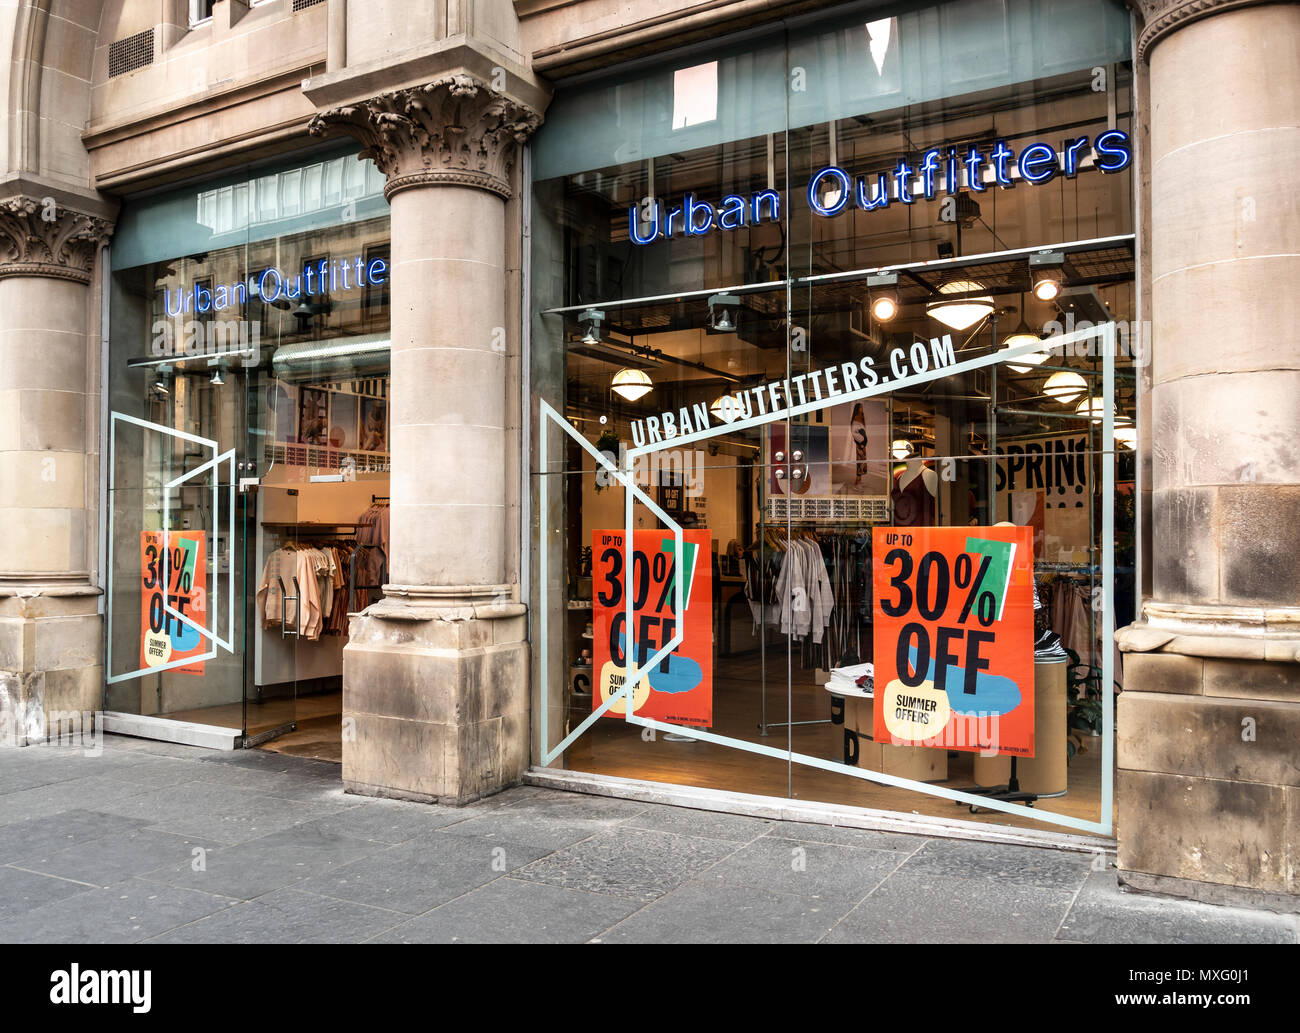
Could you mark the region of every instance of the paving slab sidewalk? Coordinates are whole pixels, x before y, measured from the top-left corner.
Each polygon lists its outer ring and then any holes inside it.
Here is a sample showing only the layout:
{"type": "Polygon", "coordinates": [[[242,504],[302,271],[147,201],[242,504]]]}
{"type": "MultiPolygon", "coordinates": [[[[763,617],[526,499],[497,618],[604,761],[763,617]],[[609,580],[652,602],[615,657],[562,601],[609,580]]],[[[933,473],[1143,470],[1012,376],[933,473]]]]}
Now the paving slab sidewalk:
{"type": "Polygon", "coordinates": [[[345,795],[335,766],[262,751],[219,752],[105,735],[102,753],[92,757],[64,745],[0,750],[0,942],[440,943],[449,942],[951,942],[1300,943],[1300,917],[1136,895],[1119,890],[1113,871],[1094,871],[1090,856],[1042,849],[792,823],[523,787],[459,809],[345,795]]]}

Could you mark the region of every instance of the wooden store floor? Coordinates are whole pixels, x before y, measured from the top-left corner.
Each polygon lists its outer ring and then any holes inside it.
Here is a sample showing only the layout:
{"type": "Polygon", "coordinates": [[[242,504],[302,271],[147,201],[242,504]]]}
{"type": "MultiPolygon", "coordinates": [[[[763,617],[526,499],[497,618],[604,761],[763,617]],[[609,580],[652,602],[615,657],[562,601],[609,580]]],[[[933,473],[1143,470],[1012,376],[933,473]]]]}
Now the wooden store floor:
{"type": "MultiPolygon", "coordinates": [[[[832,772],[702,742],[643,741],[639,730],[617,719],[602,719],[568,750],[566,768],[577,771],[828,803],[1067,832],[1073,831],[1025,817],[985,811],[973,815],[966,806],[832,772]]],[[[760,734],[760,659],[756,656],[714,662],[714,733],[836,761],[843,761],[843,725],[819,724],[771,728],[766,738],[760,734]]],[[[1095,739],[1068,764],[1069,791],[1062,797],[1039,799],[1033,807],[1094,821],[1100,820],[1100,739],[1095,739]]],[[[792,721],[811,720],[829,717],[829,694],[813,682],[813,672],[799,669],[796,656],[791,694],[792,721]]],[[[768,652],[767,721],[786,721],[785,646],[768,652]]],[[[947,780],[936,784],[956,789],[972,786],[972,754],[950,752],[947,780]]],[[[574,727],[587,715],[574,715],[574,727]]]]}
{"type": "MultiPolygon", "coordinates": [[[[296,721],[297,729],[259,745],[260,749],[341,764],[341,733],[342,695],[341,691],[309,695],[295,699],[268,699],[260,703],[250,701],[247,708],[248,734],[252,736],[296,721]]],[[[239,729],[244,719],[241,704],[234,703],[225,705],[172,713],[165,716],[170,718],[239,729]]]]}

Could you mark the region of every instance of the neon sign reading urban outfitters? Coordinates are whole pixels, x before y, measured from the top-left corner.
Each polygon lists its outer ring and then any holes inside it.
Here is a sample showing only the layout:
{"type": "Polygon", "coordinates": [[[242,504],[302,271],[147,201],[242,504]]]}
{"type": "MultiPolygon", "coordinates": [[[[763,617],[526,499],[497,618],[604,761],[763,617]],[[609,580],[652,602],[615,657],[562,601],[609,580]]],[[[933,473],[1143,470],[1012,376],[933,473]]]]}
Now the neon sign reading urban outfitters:
{"type": "Polygon", "coordinates": [[[385,259],[357,257],[333,260],[324,259],[303,269],[301,273],[289,275],[274,267],[268,267],[244,281],[207,287],[198,283],[188,290],[180,287],[164,292],[164,303],[168,317],[177,317],[187,312],[206,313],[245,303],[250,295],[270,304],[278,299],[296,300],[304,295],[313,296],[387,283],[388,267],[385,259]]]}
{"type": "MultiPolygon", "coordinates": [[[[881,210],[893,203],[911,205],[920,200],[934,201],[940,188],[954,196],[963,186],[975,194],[985,192],[991,183],[1003,189],[1015,187],[1017,179],[1034,186],[1044,185],[1059,175],[1072,179],[1089,163],[1105,175],[1121,172],[1132,164],[1132,147],[1128,134],[1120,130],[1106,130],[1091,140],[1086,136],[1063,140],[1060,151],[1041,141],[1028,144],[1018,154],[1002,139],[996,140],[987,155],[973,144],[962,151],[955,147],[928,149],[914,164],[903,158],[889,171],[854,177],[840,166],[828,165],[817,171],[808,182],[806,194],[809,208],[820,217],[834,217],[852,205],[863,211],[881,210]]],[[[779,196],[775,190],[763,190],[746,199],[736,194],[725,196],[717,207],[688,193],[679,207],[666,209],[655,201],[644,214],[640,205],[629,208],[629,235],[634,244],[643,245],[677,236],[700,236],[715,228],[727,231],[780,218],[779,196]]]]}

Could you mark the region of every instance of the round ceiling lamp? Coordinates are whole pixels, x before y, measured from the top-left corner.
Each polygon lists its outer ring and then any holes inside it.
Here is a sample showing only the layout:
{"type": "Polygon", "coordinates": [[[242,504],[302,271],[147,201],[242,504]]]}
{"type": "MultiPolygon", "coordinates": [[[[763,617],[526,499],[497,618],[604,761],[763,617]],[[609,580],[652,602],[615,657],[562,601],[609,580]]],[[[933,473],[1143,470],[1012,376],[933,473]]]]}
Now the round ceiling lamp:
{"type": "Polygon", "coordinates": [[[740,414],[740,404],[734,395],[723,395],[716,399],[710,406],[710,412],[715,418],[724,423],[732,423],[740,414]]]}
{"type": "MultiPolygon", "coordinates": [[[[1015,372],[1025,373],[1030,371],[1047,360],[1048,355],[1045,349],[1026,353],[1017,357],[1014,361],[1007,361],[1006,365],[1015,372]]],[[[1003,340],[1003,350],[1006,351],[1026,345],[1041,343],[1041,337],[1027,328],[1019,329],[1003,340]]]]}
{"type": "Polygon", "coordinates": [[[1063,371],[1054,373],[1048,378],[1044,385],[1043,390],[1047,396],[1062,404],[1068,404],[1081,396],[1085,393],[1087,386],[1086,382],[1082,376],[1076,373],[1063,371]]]}
{"type": "Polygon", "coordinates": [[[993,311],[994,303],[990,296],[972,296],[985,289],[981,283],[969,280],[953,280],[940,286],[938,290],[940,295],[954,296],[951,300],[941,298],[928,302],[926,306],[927,314],[954,330],[964,331],[986,317],[993,311]]]}
{"type": "Polygon", "coordinates": [[[904,439],[895,439],[891,444],[891,455],[896,460],[904,460],[910,457],[914,454],[914,449],[910,441],[904,439]]]}
{"type": "Polygon", "coordinates": [[[1137,430],[1133,427],[1115,427],[1114,432],[1115,440],[1131,450],[1135,448],[1137,437],[1137,430]]]}
{"type": "Polygon", "coordinates": [[[612,390],[629,401],[635,401],[642,397],[653,389],[653,384],[648,374],[642,370],[625,368],[614,373],[611,384],[612,390]]]}
{"type": "Polygon", "coordinates": [[[1097,396],[1090,396],[1080,400],[1075,410],[1080,416],[1086,416],[1094,422],[1102,422],[1104,414],[1104,398],[1097,396]]]}
{"type": "MultiPolygon", "coordinates": [[[[1021,318],[1019,325],[1003,341],[1003,351],[1042,342],[1042,335],[1032,330],[1026,322],[1024,297],[1022,293],[1020,302],[1021,318]]],[[[1048,354],[1045,349],[1030,352],[1018,357],[1015,361],[1009,361],[1005,364],[1014,372],[1025,373],[1030,371],[1047,360],[1048,354]]]]}

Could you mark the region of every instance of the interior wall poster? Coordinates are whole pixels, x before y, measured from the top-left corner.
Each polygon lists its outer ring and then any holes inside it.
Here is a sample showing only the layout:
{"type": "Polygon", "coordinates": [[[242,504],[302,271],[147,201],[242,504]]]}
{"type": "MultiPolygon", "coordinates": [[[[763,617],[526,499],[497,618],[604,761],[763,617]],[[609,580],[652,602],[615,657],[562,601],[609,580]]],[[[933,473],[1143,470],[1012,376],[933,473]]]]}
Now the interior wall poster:
{"type": "Polygon", "coordinates": [[[831,436],[831,477],[833,495],[880,496],[889,494],[890,487],[888,413],[887,402],[867,399],[834,406],[827,410],[831,436]]]}
{"type": "MultiPolygon", "coordinates": [[[[632,571],[634,638],[637,652],[633,668],[651,657],[681,628],[684,640],[635,686],[632,702],[634,715],[687,726],[707,728],[712,725],[713,598],[710,530],[683,530],[682,557],[674,558],[676,543],[672,531],[642,529],[634,531],[632,571]],[[676,577],[684,578],[684,614],[676,614],[676,577]]],[[[620,529],[592,531],[594,669],[597,674],[592,709],[598,708],[622,687],[628,675],[626,656],[626,612],[625,531],[620,529]]],[[[626,701],[620,700],[605,713],[624,717],[626,701]]]]}
{"type": "Polygon", "coordinates": [[[387,405],[384,400],[372,398],[363,398],[361,404],[361,437],[360,450],[370,452],[388,452],[387,423],[387,405]]]}
{"type": "Polygon", "coordinates": [[[874,643],[875,675],[874,738],[880,742],[1022,757],[1034,757],[1033,527],[876,527],[873,532],[874,643]]]}
{"type": "Polygon", "coordinates": [[[313,388],[302,388],[300,392],[299,423],[298,441],[303,444],[323,446],[328,444],[329,424],[329,411],[328,392],[313,388]]]}
{"type": "Polygon", "coordinates": [[[355,450],[359,441],[359,398],[355,395],[335,392],[331,393],[330,408],[330,424],[329,443],[332,448],[355,450]]]}
{"type": "MultiPolygon", "coordinates": [[[[141,533],[141,627],[140,664],[142,668],[157,667],[205,652],[206,646],[200,631],[167,612],[164,603],[200,627],[206,627],[207,581],[206,555],[206,531],[145,531],[141,533]],[[170,556],[164,556],[164,549],[170,549],[170,556]]],[[[200,661],[171,669],[179,673],[203,675],[206,663],[200,661]]]]}

